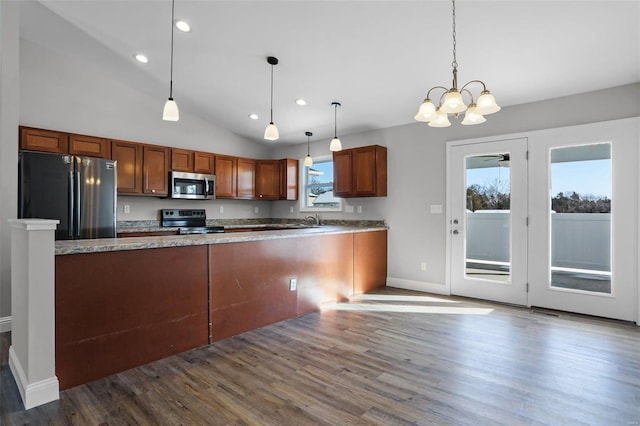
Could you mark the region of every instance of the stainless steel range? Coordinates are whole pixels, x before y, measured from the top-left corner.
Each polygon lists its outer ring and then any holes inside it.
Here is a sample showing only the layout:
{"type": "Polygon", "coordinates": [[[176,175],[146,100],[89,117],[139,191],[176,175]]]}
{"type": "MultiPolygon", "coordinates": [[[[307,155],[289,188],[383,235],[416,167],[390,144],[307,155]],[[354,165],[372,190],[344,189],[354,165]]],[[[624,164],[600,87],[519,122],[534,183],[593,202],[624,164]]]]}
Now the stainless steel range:
{"type": "Polygon", "coordinates": [[[206,226],[206,210],[202,209],[161,209],[161,226],[166,227],[179,227],[179,234],[183,235],[192,234],[224,233],[224,226],[206,226]]]}

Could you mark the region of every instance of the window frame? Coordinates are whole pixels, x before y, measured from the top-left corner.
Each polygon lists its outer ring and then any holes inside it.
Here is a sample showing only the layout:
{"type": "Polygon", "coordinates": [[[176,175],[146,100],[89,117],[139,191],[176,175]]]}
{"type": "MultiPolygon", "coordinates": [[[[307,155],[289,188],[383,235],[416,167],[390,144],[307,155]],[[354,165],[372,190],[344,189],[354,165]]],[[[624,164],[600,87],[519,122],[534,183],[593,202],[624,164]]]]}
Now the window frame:
{"type": "MultiPolygon", "coordinates": [[[[306,206],[307,199],[308,175],[307,171],[308,167],[304,166],[304,158],[298,162],[302,165],[300,168],[300,181],[301,183],[299,191],[299,212],[313,212],[317,213],[326,212],[343,212],[343,199],[336,197],[339,201],[337,207],[330,207],[324,208],[306,206]]],[[[318,163],[333,162],[333,156],[331,155],[312,157],[314,164],[318,163]]]]}

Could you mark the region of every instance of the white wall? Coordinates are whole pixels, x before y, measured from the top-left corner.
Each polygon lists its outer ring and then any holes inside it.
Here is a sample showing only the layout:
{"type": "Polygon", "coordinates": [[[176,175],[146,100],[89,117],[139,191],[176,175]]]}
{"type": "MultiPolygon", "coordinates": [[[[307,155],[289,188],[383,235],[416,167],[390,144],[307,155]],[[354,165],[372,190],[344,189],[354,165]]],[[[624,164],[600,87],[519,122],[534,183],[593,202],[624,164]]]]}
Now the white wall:
{"type": "Polygon", "coordinates": [[[0,2],[0,201],[0,266],[0,332],[5,331],[9,324],[3,319],[10,315],[11,299],[10,291],[11,285],[11,229],[7,220],[17,217],[17,146],[16,142],[18,134],[18,106],[19,100],[18,81],[19,33],[18,20],[19,6],[17,2],[0,2]]]}

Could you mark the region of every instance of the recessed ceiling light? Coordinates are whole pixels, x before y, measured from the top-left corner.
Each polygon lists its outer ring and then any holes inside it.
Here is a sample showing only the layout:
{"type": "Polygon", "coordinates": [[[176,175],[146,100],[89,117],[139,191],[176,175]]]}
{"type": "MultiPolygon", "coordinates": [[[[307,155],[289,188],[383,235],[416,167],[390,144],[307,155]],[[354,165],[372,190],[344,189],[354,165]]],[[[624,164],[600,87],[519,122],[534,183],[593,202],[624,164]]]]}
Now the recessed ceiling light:
{"type": "Polygon", "coordinates": [[[297,105],[303,106],[307,104],[307,102],[303,99],[299,99],[295,100],[295,102],[297,105]]]}
{"type": "Polygon", "coordinates": [[[182,20],[178,20],[175,24],[177,28],[181,31],[185,32],[189,32],[191,31],[191,27],[190,26],[187,22],[182,20]]]}
{"type": "Polygon", "coordinates": [[[136,54],[135,57],[135,59],[142,63],[146,63],[145,64],[149,62],[148,57],[143,54],[136,54]]]}
{"type": "Polygon", "coordinates": [[[251,114],[249,114],[248,117],[253,120],[255,120],[259,119],[259,116],[257,114],[253,113],[251,114]]]}

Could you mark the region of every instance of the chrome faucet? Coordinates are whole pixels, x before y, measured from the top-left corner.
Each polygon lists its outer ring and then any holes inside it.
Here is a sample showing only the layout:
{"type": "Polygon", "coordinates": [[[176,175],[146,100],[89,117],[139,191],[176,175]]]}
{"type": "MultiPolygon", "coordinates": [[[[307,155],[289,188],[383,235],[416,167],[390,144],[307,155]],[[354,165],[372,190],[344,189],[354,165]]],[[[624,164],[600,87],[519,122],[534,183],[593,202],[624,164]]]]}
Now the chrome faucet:
{"type": "Polygon", "coordinates": [[[314,221],[316,225],[320,225],[320,218],[317,212],[315,215],[309,215],[305,217],[305,221],[306,220],[310,219],[314,221]]]}

